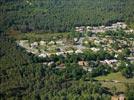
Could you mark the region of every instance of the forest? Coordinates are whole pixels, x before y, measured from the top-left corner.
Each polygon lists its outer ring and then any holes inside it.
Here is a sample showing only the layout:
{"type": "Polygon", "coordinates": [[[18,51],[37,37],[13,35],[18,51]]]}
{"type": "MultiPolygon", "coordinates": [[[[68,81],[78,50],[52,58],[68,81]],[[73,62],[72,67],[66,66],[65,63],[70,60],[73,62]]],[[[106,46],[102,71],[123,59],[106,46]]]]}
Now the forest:
{"type": "MultiPolygon", "coordinates": [[[[17,45],[14,38],[4,33],[1,33],[0,36],[0,79],[1,82],[0,87],[0,96],[1,100],[30,100],[28,99],[37,100],[82,100],[80,99],[87,100],[110,100],[112,95],[116,92],[114,86],[112,91],[110,91],[106,88],[102,86],[102,84],[98,81],[94,79],[94,77],[102,75],[106,75],[112,72],[115,72],[108,66],[102,65],[98,63],[97,64],[93,62],[90,65],[97,68],[91,72],[88,72],[84,70],[76,63],[77,59],[85,59],[89,60],[100,59],[104,59],[106,56],[108,60],[114,56],[110,55],[108,54],[110,53],[103,51],[99,52],[96,54],[89,51],[84,54],[80,55],[69,55],[65,58],[62,56],[54,56],[54,55],[49,58],[43,59],[44,58],[39,58],[34,55],[30,53],[28,53],[22,48],[17,45]],[[57,69],[55,68],[55,64],[51,66],[48,66],[41,64],[46,61],[51,61],[51,60],[59,62],[65,63],[66,68],[64,69],[57,69]],[[98,56],[97,58],[95,57],[98,56]]],[[[128,78],[134,77],[133,76],[133,65],[126,67],[125,68],[124,65],[118,70],[123,71],[123,75],[128,78]]],[[[133,100],[134,95],[132,94],[134,93],[133,88],[133,84],[126,84],[127,89],[125,93],[127,100],[133,100]]]]}
{"type": "MultiPolygon", "coordinates": [[[[115,95],[115,87],[111,91],[107,88],[102,86],[101,82],[95,79],[95,77],[115,72],[108,66],[106,66],[99,63],[99,60],[110,59],[115,57],[106,51],[102,51],[95,53],[89,51],[79,55],[71,54],[73,55],[67,55],[66,58],[62,56],[56,56],[54,55],[49,58],[40,58],[30,53],[26,52],[26,50],[18,45],[15,38],[6,33],[13,31],[14,35],[16,35],[15,32],[20,33],[18,34],[33,32],[37,33],[66,32],[74,31],[75,26],[89,25],[91,26],[106,25],[110,25],[115,22],[122,21],[127,23],[130,27],[134,27],[134,0],[0,0],[0,100],[56,100],[111,100],[111,96],[115,95]],[[91,61],[90,65],[96,69],[92,73],[84,70],[77,64],[77,60],[86,60],[91,61]],[[51,66],[47,66],[42,63],[52,61],[59,63],[64,63],[66,67],[65,69],[57,69],[55,64],[51,66]],[[95,64],[93,60],[96,60],[95,64]]],[[[130,79],[134,77],[134,64],[130,64],[127,66],[123,62],[118,71],[122,73],[123,77],[130,79]]],[[[126,88],[125,95],[127,100],[134,100],[134,84],[125,84],[126,88]]],[[[119,55],[119,59],[125,62],[124,55],[129,55],[129,51],[125,50],[122,55],[119,55]]],[[[128,35],[120,34],[120,36],[126,36],[129,38],[133,38],[133,34],[128,35]]],[[[107,32],[108,35],[118,36],[119,34],[115,33],[107,32]]],[[[118,46],[114,45],[115,49],[118,46]]]]}
{"type": "Polygon", "coordinates": [[[123,21],[129,24],[133,27],[134,17],[134,7],[133,9],[134,1],[132,0],[93,0],[43,0],[1,0],[0,3],[0,24],[1,30],[8,29],[12,29],[17,30],[23,32],[32,32],[30,31],[39,32],[60,32],[71,31],[75,26],[88,25],[92,26],[105,25],[109,25],[115,22],[119,21],[123,21]]]}
{"type": "Polygon", "coordinates": [[[38,58],[33,58],[30,54],[26,53],[24,49],[17,46],[14,39],[11,37],[5,34],[1,33],[0,38],[0,82],[1,80],[0,89],[0,96],[1,100],[30,100],[28,99],[37,100],[77,100],[75,99],[80,100],[82,98],[90,100],[96,99],[100,100],[104,99],[106,100],[110,99],[110,94],[105,94],[108,92],[103,88],[102,88],[100,83],[98,82],[94,83],[91,78],[87,81],[85,81],[86,76],[88,78],[91,76],[90,73],[85,73],[81,68],[74,64],[72,64],[65,70],[57,70],[52,67],[45,66],[39,63],[39,61],[33,59],[37,59],[38,58]]]}

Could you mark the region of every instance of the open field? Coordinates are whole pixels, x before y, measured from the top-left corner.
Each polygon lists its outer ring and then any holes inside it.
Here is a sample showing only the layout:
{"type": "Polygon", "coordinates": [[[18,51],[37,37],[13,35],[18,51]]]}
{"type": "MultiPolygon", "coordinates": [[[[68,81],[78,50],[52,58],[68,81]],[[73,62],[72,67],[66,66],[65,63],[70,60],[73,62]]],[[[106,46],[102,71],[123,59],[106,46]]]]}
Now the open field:
{"type": "Polygon", "coordinates": [[[126,79],[126,78],[122,76],[120,72],[116,73],[112,73],[106,76],[101,76],[94,78],[97,80],[101,81],[103,87],[106,87],[110,89],[111,91],[113,87],[116,87],[116,92],[125,92],[126,88],[126,84],[134,84],[134,78],[128,79],[126,79]],[[104,81],[105,79],[105,83],[104,81]],[[112,82],[113,81],[115,82],[112,82]]]}
{"type": "Polygon", "coordinates": [[[100,76],[95,78],[98,80],[117,80],[121,82],[128,83],[134,83],[134,78],[128,79],[125,78],[125,76],[124,78],[120,72],[116,72],[118,73],[113,73],[109,74],[106,76],[100,76]]]}
{"type": "Polygon", "coordinates": [[[22,33],[20,34],[18,33],[14,35],[10,34],[11,35],[17,39],[18,40],[29,40],[33,42],[34,41],[44,40],[47,41],[52,40],[56,40],[62,38],[66,38],[67,37],[69,33],[22,33]]]}

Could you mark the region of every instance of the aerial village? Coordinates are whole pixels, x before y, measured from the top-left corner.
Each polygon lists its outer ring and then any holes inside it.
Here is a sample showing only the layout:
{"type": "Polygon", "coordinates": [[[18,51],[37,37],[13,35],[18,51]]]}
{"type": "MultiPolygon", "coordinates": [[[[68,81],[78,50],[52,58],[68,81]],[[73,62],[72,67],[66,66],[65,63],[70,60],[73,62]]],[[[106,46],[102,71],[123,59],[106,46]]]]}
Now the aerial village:
{"type": "MultiPolygon", "coordinates": [[[[26,51],[35,55],[36,55],[41,58],[51,57],[51,55],[55,55],[60,56],[60,55],[65,56],[68,54],[76,54],[78,55],[83,53],[87,50],[89,50],[95,53],[100,51],[103,50],[109,52],[109,53],[114,55],[114,58],[112,59],[107,59],[99,61],[100,63],[109,65],[112,68],[116,70],[120,64],[120,60],[118,59],[119,55],[119,54],[124,52],[124,47],[128,47],[126,48],[130,51],[130,55],[125,57],[126,59],[127,60],[132,63],[134,62],[134,38],[128,37],[129,38],[124,37],[120,38],[113,38],[112,36],[105,34],[104,36],[103,33],[105,33],[108,31],[113,31],[124,30],[122,31],[126,33],[124,34],[134,34],[134,30],[130,29],[128,29],[126,24],[122,22],[118,22],[114,24],[113,24],[110,26],[97,26],[99,27],[83,26],[77,27],[75,28],[75,32],[82,33],[82,34],[85,33],[85,35],[83,36],[78,37],[74,37],[71,41],[67,39],[61,38],[62,39],[47,41],[43,40],[31,42],[28,40],[19,40],[17,41],[18,45],[26,49],[26,51]],[[88,33],[93,33],[89,35],[88,34],[88,33]]],[[[80,67],[81,65],[83,69],[87,71],[92,71],[92,69],[93,68],[89,67],[89,61],[86,61],[82,60],[77,62],[80,67]]],[[[56,62],[52,61],[50,62],[44,62],[44,64],[51,66],[51,65],[56,62]]],[[[57,68],[65,68],[64,64],[62,63],[58,65],[57,64],[57,68]]]]}

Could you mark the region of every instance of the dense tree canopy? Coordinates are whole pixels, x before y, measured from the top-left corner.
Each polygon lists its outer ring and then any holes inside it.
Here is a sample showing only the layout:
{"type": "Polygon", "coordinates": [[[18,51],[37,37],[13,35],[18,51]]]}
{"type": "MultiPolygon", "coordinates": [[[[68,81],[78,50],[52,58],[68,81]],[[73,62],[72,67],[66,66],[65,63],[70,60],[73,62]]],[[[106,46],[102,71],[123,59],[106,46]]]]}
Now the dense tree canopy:
{"type": "MultiPolygon", "coordinates": [[[[58,70],[52,67],[46,66],[39,63],[44,61],[42,60],[26,53],[25,50],[20,47],[16,44],[14,39],[13,39],[7,35],[1,33],[0,36],[0,88],[0,99],[3,100],[30,100],[28,99],[37,100],[81,100],[82,98],[90,100],[97,100],[95,99],[101,100],[105,98],[106,98],[106,100],[110,99],[110,95],[105,93],[99,82],[95,82],[97,83],[95,84],[91,81],[85,81],[85,79],[89,79],[92,80],[90,73],[85,73],[85,72],[82,68],[77,65],[73,59],[77,59],[76,55],[69,56],[68,61],[70,63],[66,63],[66,69],[62,70],[58,70]]],[[[51,59],[44,59],[45,62],[47,60],[52,60],[56,61],[63,58],[62,56],[60,57],[53,56],[51,59]]],[[[97,72],[101,73],[102,70],[97,69],[100,70],[97,72]]]]}
{"type": "Polygon", "coordinates": [[[39,32],[50,31],[48,32],[57,31],[59,32],[64,31],[70,31],[74,26],[87,25],[95,25],[106,24],[108,25],[114,22],[120,21],[124,21],[129,23],[134,21],[134,1],[132,0],[1,0],[0,3],[0,24],[1,30],[2,30],[9,27],[17,30],[21,30],[22,32],[35,31],[39,32]]]}
{"type": "MultiPolygon", "coordinates": [[[[5,100],[11,99],[12,100],[49,100],[105,100],[110,100],[110,94],[106,92],[99,82],[93,81],[93,77],[101,75],[106,75],[112,71],[110,67],[111,66],[100,64],[99,60],[114,59],[113,55],[106,51],[102,50],[96,53],[90,51],[86,51],[82,54],[76,55],[78,54],[67,55],[66,57],[53,55],[52,57],[44,58],[40,58],[32,54],[27,53],[23,48],[19,47],[13,38],[8,35],[2,33],[2,31],[9,30],[15,30],[23,32],[63,32],[72,30],[75,26],[86,25],[95,25],[95,26],[103,24],[105,25],[109,25],[114,22],[120,21],[124,21],[128,23],[133,23],[134,19],[134,0],[0,0],[0,99],[5,100]],[[82,66],[78,65],[78,61],[87,61],[93,69],[92,73],[87,71],[83,70],[82,66]],[[56,64],[60,64],[65,64],[66,69],[58,70],[56,68],[56,64]],[[56,63],[51,66],[43,65],[44,62],[49,62],[53,61],[56,63]]],[[[120,65],[119,69],[125,77],[130,78],[134,76],[133,70],[134,70],[133,63],[128,66],[124,63],[120,65]]],[[[107,32],[106,35],[120,37],[124,36],[133,38],[134,36],[133,34],[125,35],[120,31],[118,32],[107,32]]],[[[124,60],[124,56],[130,54],[130,52],[127,48],[120,54],[118,59],[124,60]]],[[[133,99],[133,88],[129,90],[129,87],[126,95],[130,100],[133,99]]],[[[71,37],[75,36],[79,37],[84,35],[82,34],[74,33],[71,37]]],[[[118,45],[113,44],[113,48],[119,49],[118,45]]]]}

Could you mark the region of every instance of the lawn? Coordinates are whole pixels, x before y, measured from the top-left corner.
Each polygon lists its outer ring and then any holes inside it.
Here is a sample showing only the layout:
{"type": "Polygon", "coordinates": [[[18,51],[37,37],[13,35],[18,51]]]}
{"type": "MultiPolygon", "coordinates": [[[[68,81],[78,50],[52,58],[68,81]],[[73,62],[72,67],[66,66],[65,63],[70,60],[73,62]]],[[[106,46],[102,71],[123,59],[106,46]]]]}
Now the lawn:
{"type": "Polygon", "coordinates": [[[95,78],[95,79],[100,80],[115,80],[127,83],[134,83],[134,78],[132,78],[128,79],[123,76],[122,76],[121,72],[116,72],[118,73],[113,73],[109,74],[106,76],[100,76],[95,78]]]}
{"type": "Polygon", "coordinates": [[[15,38],[18,40],[27,40],[25,39],[32,41],[30,42],[43,40],[48,41],[53,40],[57,40],[61,39],[66,38],[69,33],[17,33],[16,35],[15,33],[15,38]]]}
{"type": "Polygon", "coordinates": [[[116,72],[118,73],[113,73],[109,74],[106,76],[100,76],[95,78],[96,80],[101,81],[103,87],[106,87],[110,89],[111,92],[112,90],[113,89],[111,88],[116,87],[116,92],[123,92],[127,89],[126,84],[131,84],[129,83],[134,84],[134,78],[126,79],[125,76],[124,78],[120,72],[116,72]],[[115,80],[121,82],[123,83],[110,82],[111,80],[115,80]],[[103,82],[103,80],[110,81],[108,82],[103,82]]]}

